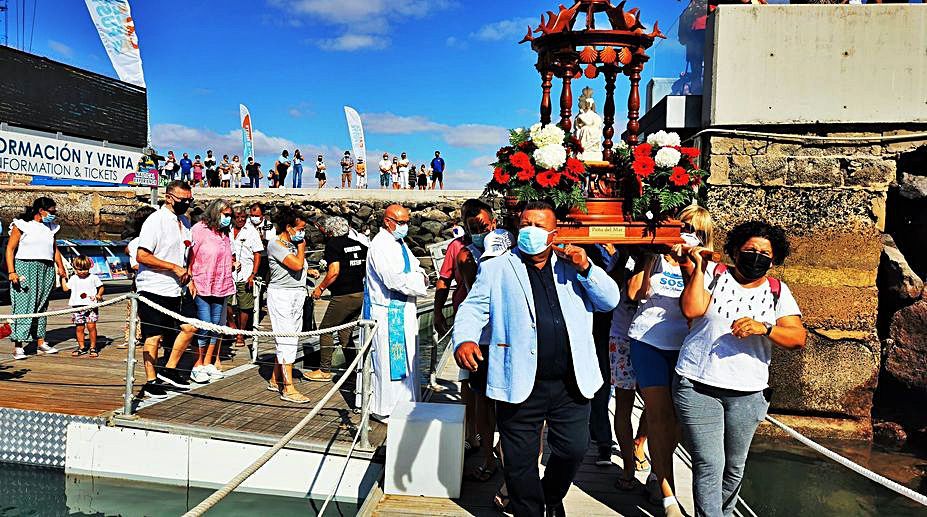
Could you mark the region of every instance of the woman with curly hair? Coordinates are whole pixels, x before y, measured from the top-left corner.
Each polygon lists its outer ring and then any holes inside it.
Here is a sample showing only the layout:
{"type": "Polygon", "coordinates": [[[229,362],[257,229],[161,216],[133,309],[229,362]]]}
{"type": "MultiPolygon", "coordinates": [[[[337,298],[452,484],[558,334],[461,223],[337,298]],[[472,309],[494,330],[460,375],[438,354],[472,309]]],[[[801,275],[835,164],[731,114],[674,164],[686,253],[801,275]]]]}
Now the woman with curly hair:
{"type": "Polygon", "coordinates": [[[708,261],[703,258],[703,247],[688,249],[687,261],[681,265],[687,280],[680,301],[683,314],[691,320],[691,327],[684,341],[677,364],[673,393],[676,410],[692,457],[696,516],[729,516],[733,514],[751,441],[758,424],[764,419],[769,403],[763,391],[768,388],[769,367],[773,345],[788,349],[804,347],[806,335],[799,308],[789,288],[782,281],[766,275],[772,264],[781,265],[791,252],[783,229],[758,221],[750,221],[736,226],[728,233],[724,251],[735,261],[733,268],[720,264],[710,273],[706,272],[708,261]]]}

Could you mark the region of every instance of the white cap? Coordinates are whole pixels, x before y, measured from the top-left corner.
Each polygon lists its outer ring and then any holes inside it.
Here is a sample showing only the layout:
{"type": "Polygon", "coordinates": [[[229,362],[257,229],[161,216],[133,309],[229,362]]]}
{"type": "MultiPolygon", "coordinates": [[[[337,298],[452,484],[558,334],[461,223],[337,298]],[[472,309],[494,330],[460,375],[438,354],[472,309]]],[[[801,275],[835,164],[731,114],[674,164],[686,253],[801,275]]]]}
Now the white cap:
{"type": "Polygon", "coordinates": [[[462,226],[458,225],[456,225],[451,229],[452,235],[455,238],[459,238],[464,236],[465,232],[462,226]]]}
{"type": "Polygon", "coordinates": [[[504,229],[496,229],[488,234],[484,240],[484,251],[480,260],[499,256],[510,250],[513,246],[514,238],[510,232],[504,229]]]}

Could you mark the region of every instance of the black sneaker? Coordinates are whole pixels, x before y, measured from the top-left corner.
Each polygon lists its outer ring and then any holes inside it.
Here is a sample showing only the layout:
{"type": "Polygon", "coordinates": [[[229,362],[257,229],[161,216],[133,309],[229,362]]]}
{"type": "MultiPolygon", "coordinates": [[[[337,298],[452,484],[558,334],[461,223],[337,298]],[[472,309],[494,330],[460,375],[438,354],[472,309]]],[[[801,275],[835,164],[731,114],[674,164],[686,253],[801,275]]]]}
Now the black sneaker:
{"type": "Polygon", "coordinates": [[[174,368],[162,368],[157,375],[157,379],[167,384],[179,389],[186,390],[190,389],[190,383],[174,368]]]}
{"type": "Polygon", "coordinates": [[[160,385],[154,381],[148,381],[142,388],[142,394],[146,395],[152,399],[163,399],[167,398],[168,394],[164,387],[160,385]]]}
{"type": "Polygon", "coordinates": [[[596,466],[603,467],[607,467],[612,465],[611,456],[611,445],[605,446],[599,446],[597,450],[597,454],[595,462],[596,466]]]}

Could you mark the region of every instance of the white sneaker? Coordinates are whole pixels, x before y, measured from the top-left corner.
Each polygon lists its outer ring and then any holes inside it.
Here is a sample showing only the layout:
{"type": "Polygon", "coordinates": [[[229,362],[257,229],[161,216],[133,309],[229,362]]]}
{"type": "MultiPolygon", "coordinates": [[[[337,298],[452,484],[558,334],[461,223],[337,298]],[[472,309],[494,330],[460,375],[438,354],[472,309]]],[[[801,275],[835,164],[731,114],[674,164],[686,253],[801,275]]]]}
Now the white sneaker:
{"type": "Polygon", "coordinates": [[[38,350],[46,354],[57,354],[59,351],[55,348],[46,344],[42,344],[44,345],[38,346],[38,350]]]}
{"type": "Polygon", "coordinates": [[[210,376],[205,366],[195,366],[191,373],[191,380],[197,383],[202,384],[207,384],[210,380],[210,376]]]}
{"type": "Polygon", "coordinates": [[[221,372],[218,368],[217,369],[213,363],[208,365],[204,366],[204,370],[208,375],[210,381],[214,381],[219,380],[225,378],[225,374],[221,372]]]}
{"type": "Polygon", "coordinates": [[[14,350],[13,359],[16,360],[23,360],[27,358],[27,356],[25,353],[24,349],[21,347],[15,347],[14,350]]]}

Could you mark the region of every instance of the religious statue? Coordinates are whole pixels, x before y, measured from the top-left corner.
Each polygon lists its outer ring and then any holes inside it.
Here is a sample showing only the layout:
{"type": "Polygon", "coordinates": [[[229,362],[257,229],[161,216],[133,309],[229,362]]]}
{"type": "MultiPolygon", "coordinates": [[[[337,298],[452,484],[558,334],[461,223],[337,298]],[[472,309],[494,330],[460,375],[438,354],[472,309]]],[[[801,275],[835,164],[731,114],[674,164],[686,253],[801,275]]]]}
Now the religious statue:
{"type": "Polygon", "coordinates": [[[587,86],[582,92],[579,102],[579,108],[580,112],[576,117],[574,126],[576,138],[580,141],[583,148],[583,152],[580,157],[584,162],[603,161],[602,137],[604,124],[602,117],[595,112],[595,102],[592,96],[594,90],[587,86]]]}

